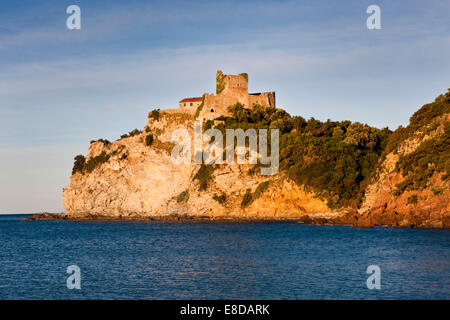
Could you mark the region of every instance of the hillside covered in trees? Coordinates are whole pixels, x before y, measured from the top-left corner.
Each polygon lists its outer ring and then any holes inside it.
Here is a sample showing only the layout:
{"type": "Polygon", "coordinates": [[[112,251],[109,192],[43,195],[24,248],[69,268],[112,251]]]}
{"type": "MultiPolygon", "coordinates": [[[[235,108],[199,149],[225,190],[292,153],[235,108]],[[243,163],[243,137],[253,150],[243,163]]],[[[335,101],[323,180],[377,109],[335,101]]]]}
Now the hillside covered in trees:
{"type": "Polygon", "coordinates": [[[450,91],[440,96],[434,102],[424,105],[410,119],[410,124],[406,127],[400,127],[393,132],[387,128],[379,129],[361,123],[348,121],[330,121],[322,122],[313,118],[306,120],[300,116],[291,116],[283,110],[272,107],[264,107],[256,105],[250,110],[239,103],[228,108],[233,116],[217,118],[225,122],[215,127],[222,130],[241,128],[245,130],[249,128],[262,129],[278,128],[280,132],[280,168],[296,183],[312,190],[327,201],[330,208],[358,208],[363,201],[366,189],[378,176],[377,173],[383,161],[390,152],[397,153],[403,142],[413,138],[421,140],[439,126],[443,126],[443,133],[435,138],[427,140],[411,153],[401,155],[396,165],[396,169],[405,178],[392,189],[397,196],[404,191],[425,188],[429,183],[429,179],[437,172],[442,172],[442,181],[447,182],[450,174],[450,123],[446,117],[450,112],[450,91]]]}

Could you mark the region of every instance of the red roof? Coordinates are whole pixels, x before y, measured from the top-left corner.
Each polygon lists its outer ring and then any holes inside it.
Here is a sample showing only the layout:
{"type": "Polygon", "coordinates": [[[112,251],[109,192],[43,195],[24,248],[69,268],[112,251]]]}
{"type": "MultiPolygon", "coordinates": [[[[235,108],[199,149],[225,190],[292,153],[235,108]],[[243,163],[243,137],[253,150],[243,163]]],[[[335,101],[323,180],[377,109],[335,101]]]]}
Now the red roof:
{"type": "Polygon", "coordinates": [[[202,101],[202,97],[194,97],[190,98],[187,98],[183,99],[180,101],[179,102],[179,103],[190,102],[195,102],[202,101]]]}

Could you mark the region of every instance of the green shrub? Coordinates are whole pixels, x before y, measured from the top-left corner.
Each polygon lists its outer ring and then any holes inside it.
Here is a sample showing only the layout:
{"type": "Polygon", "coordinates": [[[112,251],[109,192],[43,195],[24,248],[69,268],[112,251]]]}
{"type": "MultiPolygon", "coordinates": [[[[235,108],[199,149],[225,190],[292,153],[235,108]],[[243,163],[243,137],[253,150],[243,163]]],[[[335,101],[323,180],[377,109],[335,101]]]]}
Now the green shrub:
{"type": "Polygon", "coordinates": [[[220,195],[216,195],[218,194],[214,193],[213,198],[215,200],[221,204],[225,203],[226,201],[226,195],[227,194],[223,193],[220,195]]]}
{"type": "Polygon", "coordinates": [[[101,154],[95,157],[91,157],[88,161],[86,161],[84,168],[85,172],[91,173],[95,168],[105,163],[109,160],[110,156],[105,153],[107,152],[103,151],[101,154]]]}
{"type": "Polygon", "coordinates": [[[97,140],[92,140],[91,139],[90,144],[97,142],[102,142],[104,146],[111,144],[111,142],[109,140],[105,139],[99,139],[97,140]]]}
{"type": "Polygon", "coordinates": [[[75,160],[74,165],[72,170],[72,174],[75,174],[77,172],[84,174],[85,172],[90,173],[98,166],[108,161],[110,157],[109,154],[108,156],[104,150],[101,154],[95,157],[91,157],[87,162],[86,159],[83,155],[77,155],[74,160],[75,160]]]}
{"type": "Polygon", "coordinates": [[[253,196],[250,189],[247,189],[246,192],[243,197],[241,204],[242,207],[245,207],[252,203],[253,199],[253,196]]]}
{"type": "Polygon", "coordinates": [[[255,200],[259,198],[268,188],[270,183],[270,180],[266,181],[265,181],[259,184],[255,191],[253,196],[253,200],[255,200]]]}
{"type": "Polygon", "coordinates": [[[154,109],[156,110],[153,110],[148,114],[148,118],[152,118],[156,121],[158,121],[160,118],[160,109],[154,109]]]}
{"type": "Polygon", "coordinates": [[[74,165],[72,171],[72,175],[78,172],[83,173],[85,162],[85,157],[82,155],[77,155],[74,159],[74,165]]]}
{"type": "Polygon", "coordinates": [[[208,182],[211,178],[211,174],[213,173],[214,169],[213,165],[201,164],[200,169],[199,169],[194,177],[194,180],[198,180],[200,183],[200,190],[206,190],[208,185],[208,182]]]}
{"type": "Polygon", "coordinates": [[[141,134],[142,132],[141,130],[135,129],[131,131],[127,134],[125,134],[121,135],[120,139],[122,139],[135,136],[141,134]]]}
{"type": "Polygon", "coordinates": [[[150,146],[153,142],[154,141],[154,137],[153,134],[148,134],[145,138],[145,144],[146,146],[150,146]]]}
{"type": "Polygon", "coordinates": [[[245,207],[249,205],[256,200],[268,189],[270,182],[270,180],[262,182],[258,185],[254,193],[252,195],[251,189],[247,189],[246,192],[243,197],[241,204],[242,207],[245,207]]]}
{"type": "Polygon", "coordinates": [[[176,199],[178,203],[185,202],[187,202],[189,198],[189,194],[188,190],[186,190],[182,192],[177,196],[177,199],[176,199]]]}

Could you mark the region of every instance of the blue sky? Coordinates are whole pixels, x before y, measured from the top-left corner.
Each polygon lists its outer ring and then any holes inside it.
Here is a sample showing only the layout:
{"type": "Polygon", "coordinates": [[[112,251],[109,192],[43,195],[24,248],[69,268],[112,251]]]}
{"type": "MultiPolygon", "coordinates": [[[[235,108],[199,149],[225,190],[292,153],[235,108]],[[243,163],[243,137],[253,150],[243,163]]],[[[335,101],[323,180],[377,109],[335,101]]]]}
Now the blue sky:
{"type": "Polygon", "coordinates": [[[376,1],[204,1],[49,1],[0,1],[0,209],[0,213],[22,213],[45,211],[62,211],[61,192],[68,182],[75,154],[86,154],[90,140],[101,138],[115,140],[122,134],[145,125],[147,112],[153,109],[174,107],[180,99],[215,91],[215,70],[220,69],[227,73],[249,72],[249,91],[277,91],[277,105],[292,114],[309,118],[359,121],[378,127],[406,125],[412,113],[450,87],[450,1],[376,1]],[[81,7],[82,30],[66,29],[66,7],[75,3],[81,7]],[[367,30],[367,6],[377,4],[381,9],[382,30],[367,30]]]}

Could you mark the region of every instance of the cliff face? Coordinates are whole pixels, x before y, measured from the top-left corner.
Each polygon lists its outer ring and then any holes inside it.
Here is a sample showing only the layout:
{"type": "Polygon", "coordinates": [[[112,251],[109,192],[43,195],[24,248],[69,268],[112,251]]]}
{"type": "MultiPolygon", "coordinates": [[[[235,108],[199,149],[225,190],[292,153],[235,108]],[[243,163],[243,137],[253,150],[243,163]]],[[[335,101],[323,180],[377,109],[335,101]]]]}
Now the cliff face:
{"type": "MultiPolygon", "coordinates": [[[[272,176],[261,176],[254,165],[225,164],[221,165],[173,164],[170,153],[174,145],[171,140],[173,131],[181,128],[193,131],[195,117],[190,113],[179,113],[174,110],[166,112],[152,112],[143,132],[136,130],[112,143],[102,140],[91,143],[87,157],[77,156],[70,182],[63,192],[63,202],[68,218],[77,219],[87,218],[148,219],[191,218],[219,220],[284,220],[288,219],[325,224],[348,224],[360,227],[385,226],[450,227],[450,91],[424,106],[411,117],[409,126],[392,132],[345,122],[321,123],[313,119],[306,122],[300,117],[291,118],[280,110],[267,117],[261,108],[246,114],[241,110],[236,114],[247,121],[258,118],[257,125],[266,124],[282,129],[280,152],[281,172],[272,176]]],[[[219,121],[219,126],[230,125],[219,121]]]]}
{"type": "Polygon", "coordinates": [[[193,115],[160,112],[158,119],[150,118],[144,131],[111,143],[103,141],[92,142],[84,164],[85,169],[72,175],[69,184],[63,191],[63,203],[69,217],[78,218],[97,216],[116,218],[144,218],[149,217],[160,218],[177,216],[195,218],[207,217],[211,219],[239,219],[260,220],[295,219],[306,214],[335,215],[325,202],[315,197],[314,193],[306,191],[280,174],[272,176],[262,176],[257,173],[252,173],[250,165],[229,164],[208,166],[195,164],[173,164],[170,154],[172,148],[171,133],[178,128],[193,128],[193,115]],[[154,139],[150,146],[146,145],[146,137],[152,133],[154,139]],[[243,204],[244,196],[248,200],[243,204]]]}
{"type": "Polygon", "coordinates": [[[414,114],[408,127],[398,129],[390,138],[385,154],[377,171],[373,183],[368,186],[365,193],[365,198],[355,222],[356,225],[365,226],[382,225],[401,226],[436,227],[450,227],[450,186],[448,176],[450,172],[450,92],[444,96],[438,97],[434,103],[426,105],[414,114]]]}

